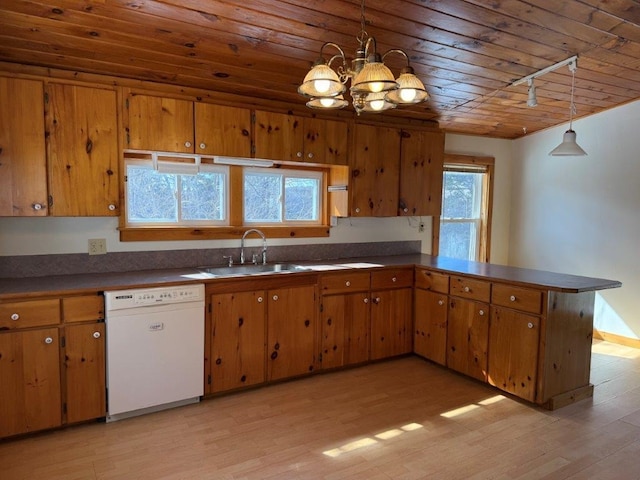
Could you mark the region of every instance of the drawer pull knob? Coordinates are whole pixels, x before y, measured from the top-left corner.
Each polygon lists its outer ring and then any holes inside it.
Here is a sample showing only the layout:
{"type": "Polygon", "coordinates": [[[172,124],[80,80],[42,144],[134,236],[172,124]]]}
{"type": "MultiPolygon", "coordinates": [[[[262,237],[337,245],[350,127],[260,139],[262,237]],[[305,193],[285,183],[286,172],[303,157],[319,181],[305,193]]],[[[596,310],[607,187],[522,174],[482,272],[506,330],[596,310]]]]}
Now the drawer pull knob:
{"type": "Polygon", "coordinates": [[[274,301],[277,301],[279,299],[278,295],[273,295],[273,297],[272,297],[274,301]]]}
{"type": "Polygon", "coordinates": [[[392,282],[395,282],[393,283],[397,282],[397,277],[394,276],[392,279],[392,282]]]}
{"type": "Polygon", "coordinates": [[[516,296],[512,295],[510,297],[510,301],[513,302],[517,301],[516,300],[516,296]]]}
{"type": "Polygon", "coordinates": [[[200,143],[199,147],[204,150],[206,148],[206,144],[203,142],[204,143],[200,143]]]}
{"type": "Polygon", "coordinates": [[[186,141],[184,144],[184,145],[186,148],[190,148],[192,145],[190,141],[186,141]]]}
{"type": "Polygon", "coordinates": [[[360,209],[358,206],[355,210],[356,213],[360,213],[360,209]]]}
{"type": "Polygon", "coordinates": [[[44,341],[46,345],[47,344],[51,344],[53,343],[53,339],[50,337],[46,337],[44,341]]]}
{"type": "Polygon", "coordinates": [[[444,303],[444,301],[443,300],[439,300],[438,303],[438,305],[442,306],[444,303]]]}
{"type": "Polygon", "coordinates": [[[257,302],[260,303],[264,302],[263,301],[263,297],[261,296],[260,296],[257,298],[257,302]]]}
{"type": "Polygon", "coordinates": [[[32,207],[35,211],[38,211],[42,209],[42,205],[38,203],[34,203],[32,207]]]}
{"type": "Polygon", "coordinates": [[[464,292],[468,293],[470,292],[470,288],[467,286],[465,287],[464,288],[464,292]]]}
{"type": "Polygon", "coordinates": [[[480,310],[479,313],[480,316],[484,316],[484,312],[485,314],[484,310],[480,310]]]}
{"type": "Polygon", "coordinates": [[[299,159],[300,158],[303,156],[303,153],[299,151],[299,153],[298,151],[296,155],[299,159]]]}
{"type": "Polygon", "coordinates": [[[534,326],[532,322],[529,322],[527,325],[529,329],[532,329],[534,326]]]}
{"type": "Polygon", "coordinates": [[[380,297],[377,297],[373,300],[375,304],[379,304],[381,300],[380,297]]]}
{"type": "Polygon", "coordinates": [[[346,281],[345,284],[347,287],[351,286],[351,282],[350,281],[346,281]]]}
{"type": "Polygon", "coordinates": [[[101,333],[97,331],[93,333],[93,338],[97,339],[101,337],[101,333]]]}
{"type": "Polygon", "coordinates": [[[369,299],[368,298],[364,298],[363,301],[366,305],[367,304],[369,303],[369,299]]]}
{"type": "Polygon", "coordinates": [[[314,156],[315,155],[311,152],[309,153],[308,154],[308,158],[313,158],[314,156]]]}
{"type": "Polygon", "coordinates": [[[10,318],[11,318],[11,320],[15,321],[19,320],[20,317],[18,313],[13,313],[10,318]]]}

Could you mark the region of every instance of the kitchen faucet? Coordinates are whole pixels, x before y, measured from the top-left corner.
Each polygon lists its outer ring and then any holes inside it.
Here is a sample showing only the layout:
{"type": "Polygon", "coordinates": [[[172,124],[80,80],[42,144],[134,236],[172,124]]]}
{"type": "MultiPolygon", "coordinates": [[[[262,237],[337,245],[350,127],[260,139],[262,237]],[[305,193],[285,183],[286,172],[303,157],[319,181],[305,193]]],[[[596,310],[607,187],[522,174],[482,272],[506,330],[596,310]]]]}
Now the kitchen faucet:
{"type": "MultiPolygon", "coordinates": [[[[262,252],[261,251],[262,259],[262,265],[267,263],[266,257],[267,251],[267,242],[265,234],[261,231],[257,229],[250,229],[245,231],[241,239],[240,265],[245,263],[244,248],[244,241],[248,234],[252,233],[256,233],[261,237],[263,241],[262,252]]],[[[253,255],[253,263],[256,263],[256,255],[253,255]]]]}

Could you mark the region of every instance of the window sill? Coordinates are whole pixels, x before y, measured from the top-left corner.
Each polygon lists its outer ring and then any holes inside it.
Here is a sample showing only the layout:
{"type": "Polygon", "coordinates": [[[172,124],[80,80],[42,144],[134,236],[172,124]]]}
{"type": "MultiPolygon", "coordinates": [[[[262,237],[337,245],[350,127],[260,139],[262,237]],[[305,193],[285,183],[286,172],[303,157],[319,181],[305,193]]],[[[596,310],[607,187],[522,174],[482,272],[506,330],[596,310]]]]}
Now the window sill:
{"type": "Polygon", "coordinates": [[[246,230],[253,228],[259,228],[267,238],[302,238],[327,237],[331,234],[329,225],[276,227],[272,226],[252,226],[233,227],[185,228],[167,227],[143,228],[120,228],[120,241],[124,242],[143,241],[165,241],[200,240],[240,239],[246,230]]]}

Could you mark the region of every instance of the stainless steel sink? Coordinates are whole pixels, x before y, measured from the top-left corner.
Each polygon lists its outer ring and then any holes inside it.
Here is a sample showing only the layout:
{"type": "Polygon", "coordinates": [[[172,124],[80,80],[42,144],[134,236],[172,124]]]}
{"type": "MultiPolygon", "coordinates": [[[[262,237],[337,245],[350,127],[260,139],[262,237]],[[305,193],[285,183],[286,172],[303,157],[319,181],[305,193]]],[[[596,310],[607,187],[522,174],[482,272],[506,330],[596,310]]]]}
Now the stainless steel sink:
{"type": "Polygon", "coordinates": [[[296,272],[308,270],[306,267],[294,264],[282,263],[274,263],[272,264],[252,264],[238,265],[227,267],[198,267],[198,271],[217,277],[227,277],[251,275],[281,273],[296,272]]]}

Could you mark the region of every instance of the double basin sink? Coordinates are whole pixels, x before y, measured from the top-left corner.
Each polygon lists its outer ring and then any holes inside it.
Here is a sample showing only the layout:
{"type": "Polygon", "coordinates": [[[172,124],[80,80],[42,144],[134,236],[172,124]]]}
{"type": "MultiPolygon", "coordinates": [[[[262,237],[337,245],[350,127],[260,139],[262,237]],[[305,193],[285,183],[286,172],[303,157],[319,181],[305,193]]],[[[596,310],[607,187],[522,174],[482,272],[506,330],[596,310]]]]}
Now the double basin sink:
{"type": "Polygon", "coordinates": [[[274,263],[272,264],[249,264],[229,266],[205,267],[198,267],[199,271],[213,277],[229,277],[264,274],[282,273],[299,272],[309,270],[309,268],[297,264],[281,263],[274,263]]]}

